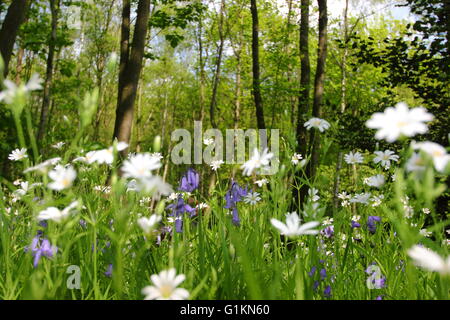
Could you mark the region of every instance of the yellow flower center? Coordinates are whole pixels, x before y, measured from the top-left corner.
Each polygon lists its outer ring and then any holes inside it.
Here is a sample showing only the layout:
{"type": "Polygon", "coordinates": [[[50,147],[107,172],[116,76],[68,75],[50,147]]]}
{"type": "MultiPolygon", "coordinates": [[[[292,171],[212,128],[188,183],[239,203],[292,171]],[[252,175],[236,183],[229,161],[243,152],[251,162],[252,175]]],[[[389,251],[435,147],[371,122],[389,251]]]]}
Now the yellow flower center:
{"type": "Polygon", "coordinates": [[[159,289],[160,292],[162,297],[166,298],[166,299],[171,297],[173,290],[172,286],[165,284],[167,285],[162,285],[159,289]]]}
{"type": "Polygon", "coordinates": [[[443,152],[439,150],[436,150],[432,152],[432,155],[435,157],[439,157],[443,156],[443,152]]]}
{"type": "Polygon", "coordinates": [[[407,122],[403,121],[398,121],[397,123],[397,127],[400,128],[405,127],[407,124],[407,122]]]}

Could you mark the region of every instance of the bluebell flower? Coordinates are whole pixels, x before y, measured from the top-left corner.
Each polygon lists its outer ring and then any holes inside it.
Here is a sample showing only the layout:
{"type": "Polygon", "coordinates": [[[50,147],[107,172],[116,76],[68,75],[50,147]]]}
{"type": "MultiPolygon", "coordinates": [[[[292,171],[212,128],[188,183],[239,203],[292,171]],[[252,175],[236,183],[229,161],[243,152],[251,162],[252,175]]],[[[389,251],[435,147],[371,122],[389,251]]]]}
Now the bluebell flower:
{"type": "Polygon", "coordinates": [[[323,235],[328,238],[331,238],[334,234],[334,227],[335,226],[332,225],[328,226],[319,232],[323,235]]]}
{"type": "Polygon", "coordinates": [[[232,209],[232,216],[233,214],[232,220],[233,224],[237,225],[238,227],[240,224],[240,219],[238,214],[237,205],[238,202],[242,201],[243,197],[245,197],[248,193],[248,192],[247,188],[243,189],[245,188],[240,187],[236,181],[232,181],[232,184],[230,190],[226,193],[225,197],[226,205],[223,207],[227,209],[232,209]]]}
{"type": "Polygon", "coordinates": [[[166,208],[168,209],[172,209],[172,213],[168,215],[176,217],[175,218],[175,224],[176,232],[181,233],[182,231],[182,218],[185,212],[192,214],[196,213],[195,212],[195,208],[193,208],[184,202],[184,198],[180,195],[176,203],[171,204],[166,208]]]}
{"type": "Polygon", "coordinates": [[[80,219],[79,222],[80,226],[84,229],[88,228],[87,227],[87,223],[84,219],[80,219]]]}
{"type": "Polygon", "coordinates": [[[318,280],[315,280],[313,284],[313,290],[316,291],[319,286],[319,284],[320,284],[318,280]]]}
{"type": "Polygon", "coordinates": [[[324,290],[324,295],[326,298],[330,298],[331,296],[331,287],[329,284],[324,290]]]}
{"type": "Polygon", "coordinates": [[[49,240],[44,238],[45,239],[41,239],[39,234],[38,236],[34,237],[30,246],[25,248],[25,251],[31,251],[34,257],[33,264],[34,268],[36,268],[37,267],[42,256],[44,256],[48,258],[52,258],[57,252],[58,248],[55,246],[50,244],[49,240]]]}
{"type": "Polygon", "coordinates": [[[181,180],[179,190],[187,192],[192,192],[198,188],[200,180],[199,175],[194,169],[190,168],[189,168],[187,172],[184,175],[181,180]]]}
{"type": "Polygon", "coordinates": [[[367,225],[369,232],[373,234],[376,232],[376,222],[381,222],[381,218],[378,216],[369,216],[368,218],[367,225]]]}
{"type": "Polygon", "coordinates": [[[108,277],[111,277],[112,276],[113,268],[113,264],[109,264],[107,268],[106,272],[104,272],[104,275],[108,277]]]}
{"type": "Polygon", "coordinates": [[[324,280],[325,279],[327,275],[326,270],[327,269],[323,268],[320,270],[320,274],[321,280],[324,280]]]}
{"type": "Polygon", "coordinates": [[[311,270],[308,274],[311,278],[315,273],[317,269],[314,265],[311,269],[311,270]]]}
{"type": "Polygon", "coordinates": [[[351,227],[354,228],[359,228],[361,227],[360,223],[353,220],[351,222],[351,227]]]}

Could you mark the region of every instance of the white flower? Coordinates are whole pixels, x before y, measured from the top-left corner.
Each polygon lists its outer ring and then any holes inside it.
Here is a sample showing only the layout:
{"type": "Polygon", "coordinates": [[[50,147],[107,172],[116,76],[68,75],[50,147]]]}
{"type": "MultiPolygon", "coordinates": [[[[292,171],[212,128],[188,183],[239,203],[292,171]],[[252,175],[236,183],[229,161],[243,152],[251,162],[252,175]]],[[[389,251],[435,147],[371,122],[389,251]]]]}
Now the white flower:
{"type": "Polygon", "coordinates": [[[301,160],[303,159],[302,155],[297,153],[293,153],[295,154],[291,157],[291,160],[292,164],[297,165],[300,161],[301,160]]]}
{"type": "Polygon", "coordinates": [[[162,219],[161,215],[153,214],[148,218],[144,217],[138,219],[137,222],[138,224],[144,232],[146,234],[150,234],[150,233],[158,224],[162,219]]]}
{"type": "Polygon", "coordinates": [[[285,224],[278,220],[273,218],[271,220],[272,225],[279,230],[282,235],[289,237],[293,237],[303,235],[314,235],[319,233],[318,229],[317,231],[312,229],[316,227],[321,223],[317,221],[308,222],[302,225],[300,223],[300,219],[296,212],[286,213],[286,224],[285,224]]]}
{"type": "Polygon", "coordinates": [[[421,172],[425,170],[425,161],[418,153],[414,152],[411,157],[407,162],[406,165],[406,171],[411,172],[417,172],[417,173],[421,172]]]}
{"type": "Polygon", "coordinates": [[[34,73],[30,78],[28,82],[25,86],[27,90],[27,91],[31,91],[38,90],[42,89],[41,83],[43,82],[43,78],[42,80],[37,73],[34,73]]]}
{"type": "Polygon", "coordinates": [[[262,153],[259,153],[258,149],[256,148],[255,147],[252,157],[241,166],[241,169],[243,169],[243,174],[249,176],[251,175],[254,170],[268,165],[270,160],[273,156],[273,153],[268,153],[268,148],[264,149],[262,153]]]}
{"type": "Polygon", "coordinates": [[[416,245],[407,251],[408,255],[413,259],[414,264],[420,267],[429,271],[439,272],[442,275],[450,275],[450,256],[445,260],[435,252],[427,248],[416,245]]]}
{"type": "Polygon", "coordinates": [[[122,168],[124,178],[135,178],[139,179],[151,177],[152,175],[151,171],[158,169],[162,166],[161,162],[156,158],[147,153],[137,154],[133,156],[128,160],[124,161],[122,168]]]}
{"type": "Polygon", "coordinates": [[[161,177],[159,176],[152,176],[144,178],[136,180],[136,191],[141,192],[150,193],[156,198],[157,198],[161,195],[168,195],[172,193],[173,191],[171,185],[163,181],[161,177]]]}
{"type": "Polygon", "coordinates": [[[205,138],[203,141],[204,144],[208,146],[214,144],[215,140],[214,142],[214,139],[210,138],[205,138]]]}
{"type": "MultiPolygon", "coordinates": [[[[90,164],[96,162],[99,164],[103,164],[104,163],[108,164],[112,164],[114,160],[113,151],[114,153],[114,146],[112,146],[106,149],[97,150],[88,152],[86,155],[85,161],[90,164]]],[[[118,142],[117,145],[117,151],[121,151],[126,149],[128,146],[128,144],[124,142],[118,142]]]]}
{"type": "Polygon", "coordinates": [[[430,237],[432,233],[433,232],[427,231],[427,230],[425,227],[423,230],[422,228],[419,232],[419,234],[423,236],[424,237],[430,237]]]}
{"type": "Polygon", "coordinates": [[[254,183],[258,185],[258,187],[262,187],[264,185],[268,183],[268,180],[264,178],[263,179],[255,181],[254,183]]]}
{"type": "Polygon", "coordinates": [[[359,194],[355,194],[351,200],[350,198],[350,203],[357,203],[368,204],[369,200],[371,196],[371,193],[363,193],[359,194]]]}
{"type": "Polygon", "coordinates": [[[385,109],[384,113],[375,113],[366,123],[366,127],[374,129],[379,129],[375,135],[375,139],[384,139],[389,142],[393,142],[402,136],[411,137],[418,133],[421,134],[426,133],[428,129],[425,123],[434,119],[433,115],[427,112],[425,108],[421,107],[410,109],[408,107],[405,103],[401,102],[401,103],[396,104],[395,108],[389,107],[385,109]]]}
{"type": "Polygon", "coordinates": [[[385,179],[384,175],[380,174],[377,175],[374,176],[368,177],[365,183],[369,186],[380,188],[385,183],[385,179]]]}
{"type": "Polygon", "coordinates": [[[62,210],[57,209],[59,208],[54,207],[50,207],[42,211],[38,214],[37,218],[39,221],[44,220],[52,220],[58,223],[63,221],[64,220],[72,213],[72,209],[73,209],[79,205],[79,201],[73,201],[69,206],[62,210]]]}
{"type": "Polygon", "coordinates": [[[318,191],[316,188],[311,188],[313,189],[308,189],[308,194],[311,200],[311,201],[316,202],[321,198],[317,195],[318,191]]]}
{"type": "Polygon", "coordinates": [[[223,160],[214,160],[212,161],[211,161],[210,165],[213,171],[217,171],[224,162],[223,160]]]}
{"type": "Polygon", "coordinates": [[[6,89],[0,93],[0,101],[4,101],[8,104],[13,103],[15,98],[20,94],[27,93],[31,91],[38,90],[42,89],[41,82],[43,81],[38,74],[33,74],[29,80],[27,84],[23,85],[24,84],[17,86],[14,82],[7,79],[3,83],[6,89]]]}
{"type": "Polygon", "coordinates": [[[380,162],[382,167],[386,168],[384,169],[389,169],[390,167],[391,162],[389,161],[393,161],[398,162],[399,158],[399,156],[394,154],[394,152],[390,150],[387,150],[383,151],[375,151],[374,153],[376,156],[373,160],[375,164],[379,163],[380,162]]]}
{"type": "Polygon", "coordinates": [[[373,207],[376,207],[380,205],[381,204],[383,199],[384,199],[384,195],[378,195],[380,196],[375,196],[370,199],[371,203],[372,208],[373,207]]]}
{"type": "Polygon", "coordinates": [[[150,154],[150,155],[160,161],[164,158],[163,157],[161,153],[157,152],[153,153],[150,154]]]}
{"type": "Polygon", "coordinates": [[[16,190],[13,192],[13,196],[17,198],[18,200],[23,196],[26,194],[29,189],[29,185],[28,181],[23,181],[25,182],[20,182],[20,188],[16,190]]]}
{"type": "Polygon", "coordinates": [[[427,141],[425,142],[420,142],[413,145],[414,149],[418,149],[426,153],[432,157],[434,165],[437,171],[444,172],[447,165],[450,160],[450,156],[444,147],[434,142],[427,141]]]}
{"type": "Polygon", "coordinates": [[[25,148],[21,148],[23,149],[16,149],[11,152],[8,157],[8,159],[14,161],[18,161],[23,160],[23,159],[28,157],[27,153],[26,155],[27,149],[25,148]]]}
{"type": "Polygon", "coordinates": [[[68,166],[67,168],[60,165],[57,165],[53,170],[48,173],[48,176],[54,181],[48,184],[48,188],[58,191],[71,187],[76,177],[76,172],[73,168],[72,166],[68,166]]]}
{"type": "Polygon", "coordinates": [[[158,276],[157,274],[150,276],[154,286],[147,286],[142,289],[142,294],[145,295],[145,300],[185,300],[189,298],[189,292],[185,289],[181,288],[177,288],[185,279],[185,274],[176,275],[176,271],[175,268],[170,268],[172,269],[161,271],[158,276]]]}
{"type": "Polygon", "coordinates": [[[207,204],[203,202],[198,204],[197,204],[195,208],[199,209],[200,210],[205,209],[203,208],[207,208],[209,207],[208,204],[207,204]]]}
{"type": "Polygon", "coordinates": [[[339,193],[338,194],[337,198],[338,196],[338,198],[343,200],[347,200],[351,199],[352,196],[350,194],[346,194],[348,193],[344,191],[345,192],[339,193]]]}
{"type": "Polygon", "coordinates": [[[430,215],[430,209],[428,208],[422,208],[422,211],[423,213],[428,215],[429,213],[430,215]]]}
{"type": "Polygon", "coordinates": [[[305,126],[309,131],[311,128],[315,128],[319,129],[320,132],[324,132],[326,130],[330,127],[330,125],[326,120],[318,118],[314,118],[314,117],[305,122],[304,124],[304,128],[305,126]]]}
{"type": "Polygon", "coordinates": [[[95,185],[93,189],[96,191],[99,191],[105,194],[109,194],[111,191],[111,186],[105,186],[97,185],[96,187],[95,185]]]}
{"type": "Polygon", "coordinates": [[[258,196],[261,195],[257,192],[250,192],[244,197],[243,201],[246,203],[253,205],[257,204],[261,199],[262,198],[258,196]]]}
{"type": "Polygon", "coordinates": [[[335,219],[331,218],[328,217],[324,219],[322,223],[324,226],[332,225],[334,220],[335,219]]]}
{"type": "Polygon", "coordinates": [[[23,171],[25,173],[27,173],[33,171],[38,171],[45,174],[50,166],[53,166],[57,164],[62,159],[59,157],[55,157],[57,158],[52,158],[45,161],[32,167],[30,167],[23,171]]]}
{"type": "Polygon", "coordinates": [[[361,153],[357,152],[353,153],[354,152],[350,152],[344,156],[344,159],[346,163],[351,164],[362,163],[364,159],[361,153]]]}
{"type": "Polygon", "coordinates": [[[346,207],[350,205],[350,204],[349,200],[344,200],[341,202],[341,206],[344,207],[346,207]]]}
{"type": "Polygon", "coordinates": [[[51,146],[56,149],[61,149],[65,144],[65,142],[58,142],[55,144],[51,146]]]}
{"type": "Polygon", "coordinates": [[[172,201],[178,199],[178,198],[180,194],[181,193],[171,193],[168,197],[167,199],[170,201],[172,201]]]}

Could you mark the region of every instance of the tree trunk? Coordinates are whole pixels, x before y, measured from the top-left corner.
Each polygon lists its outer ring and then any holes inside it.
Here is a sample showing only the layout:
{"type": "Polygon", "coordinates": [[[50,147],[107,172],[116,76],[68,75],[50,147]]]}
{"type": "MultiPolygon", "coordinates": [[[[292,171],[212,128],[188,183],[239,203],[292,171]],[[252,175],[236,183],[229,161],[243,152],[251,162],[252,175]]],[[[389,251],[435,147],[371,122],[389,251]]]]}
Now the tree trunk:
{"type": "Polygon", "coordinates": [[[256,114],[257,122],[258,129],[265,129],[265,125],[263,107],[263,103],[260,90],[260,75],[259,52],[259,28],[257,6],[257,0],[251,0],[252,29],[252,60],[253,82],[253,93],[256,110],[256,114]]]}
{"type": "MultiPolygon", "coordinates": [[[[318,0],[319,10],[319,31],[318,50],[317,63],[314,86],[313,116],[320,118],[321,116],[321,106],[323,98],[325,71],[325,66],[327,51],[327,0],[318,0]]],[[[308,167],[308,178],[314,178],[315,176],[317,167],[319,162],[319,158],[320,136],[315,129],[311,131],[310,141],[311,153],[311,160],[308,167]]]]}
{"type": "MultiPolygon", "coordinates": [[[[116,118],[113,137],[124,142],[129,143],[130,139],[133,120],[133,112],[138,83],[142,67],[148,23],[150,8],[150,0],[139,0],[138,6],[137,15],[132,44],[130,51],[128,42],[129,36],[130,0],[125,0],[123,8],[122,16],[121,55],[119,79],[118,103],[116,111],[116,118]]],[[[122,152],[122,155],[126,155],[128,148],[122,152]]]]}
{"type": "MultiPolygon", "coordinates": [[[[344,114],[346,107],[346,90],[347,80],[346,67],[348,51],[347,45],[348,39],[348,8],[349,0],[345,0],[344,17],[344,26],[343,24],[344,32],[344,45],[341,68],[341,105],[340,112],[344,114]]],[[[339,203],[338,196],[340,185],[340,171],[342,167],[343,156],[343,152],[339,151],[337,160],[335,176],[333,192],[333,209],[337,210],[339,203]]]]}
{"type": "MultiPolygon", "coordinates": [[[[296,151],[306,158],[307,146],[307,132],[304,124],[307,120],[308,115],[310,108],[310,70],[309,47],[309,0],[301,0],[301,7],[300,29],[299,38],[299,48],[301,64],[300,87],[298,99],[298,109],[296,135],[297,141],[296,151]]],[[[300,180],[302,176],[302,171],[298,170],[295,176],[295,182],[293,191],[294,199],[294,210],[298,210],[300,204],[304,201],[308,188],[306,185],[301,187],[299,195],[297,186],[300,184],[300,180]]]]}
{"type": "Polygon", "coordinates": [[[216,63],[216,68],[215,72],[211,99],[210,104],[210,116],[211,124],[213,128],[217,128],[215,117],[215,113],[217,90],[220,78],[220,73],[221,63],[223,51],[224,42],[223,25],[224,16],[225,2],[226,1],[222,0],[220,9],[219,28],[219,34],[220,42],[218,50],[218,55],[216,63]]]}
{"type": "Polygon", "coordinates": [[[37,137],[37,141],[42,143],[47,127],[48,114],[50,102],[52,80],[53,76],[54,66],[54,58],[56,41],[57,33],[58,20],[59,0],[50,0],[51,18],[51,33],[49,43],[49,47],[48,51],[46,73],[46,77],[44,85],[43,98],[39,128],[37,137]]]}
{"type": "Polygon", "coordinates": [[[200,111],[199,118],[201,122],[203,121],[205,112],[205,79],[206,79],[205,75],[204,64],[203,53],[202,30],[202,18],[199,19],[198,28],[198,36],[199,58],[199,75],[200,73],[199,82],[199,109],[200,111]]]}
{"type": "Polygon", "coordinates": [[[8,67],[12,54],[14,45],[20,26],[24,21],[30,4],[30,0],[14,0],[9,7],[0,31],[0,53],[3,59],[4,63],[4,67],[3,74],[5,78],[8,73],[8,67]]]}

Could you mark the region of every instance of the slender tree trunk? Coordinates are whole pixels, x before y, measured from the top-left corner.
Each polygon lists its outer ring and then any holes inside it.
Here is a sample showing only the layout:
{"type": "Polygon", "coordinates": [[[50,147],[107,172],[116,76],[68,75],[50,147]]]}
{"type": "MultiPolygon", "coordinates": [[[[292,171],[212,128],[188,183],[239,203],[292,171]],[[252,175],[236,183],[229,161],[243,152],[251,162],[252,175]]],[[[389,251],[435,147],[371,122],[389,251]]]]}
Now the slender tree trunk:
{"type": "Polygon", "coordinates": [[[17,63],[16,70],[15,81],[16,85],[20,85],[21,81],[21,74],[23,70],[23,64],[24,48],[22,47],[20,47],[18,51],[16,65],[17,63]]]}
{"type": "Polygon", "coordinates": [[[43,97],[43,101],[41,110],[41,114],[38,133],[37,137],[37,141],[42,143],[47,127],[49,107],[50,105],[51,89],[54,67],[54,58],[56,42],[58,21],[59,0],[50,0],[51,17],[51,32],[48,51],[46,73],[46,77],[44,85],[43,97]]]}
{"type": "Polygon", "coordinates": [[[199,58],[199,75],[200,73],[199,82],[199,107],[200,113],[199,118],[201,122],[203,121],[205,113],[205,79],[206,79],[204,67],[203,51],[202,30],[202,18],[199,19],[198,28],[198,36],[199,58]]]}
{"type": "Polygon", "coordinates": [[[215,114],[217,90],[220,78],[220,71],[223,51],[224,41],[223,25],[224,17],[225,2],[226,1],[222,0],[220,9],[219,30],[219,34],[220,42],[218,50],[218,55],[217,59],[213,85],[212,91],[212,95],[210,103],[210,116],[211,124],[213,128],[217,128],[215,118],[215,114]]]}
{"type": "Polygon", "coordinates": [[[253,82],[253,93],[256,110],[256,114],[257,122],[258,129],[265,129],[265,124],[263,108],[263,103],[260,88],[260,75],[259,52],[259,27],[257,5],[257,0],[251,0],[252,29],[252,60],[253,82]]]}
{"type": "MultiPolygon", "coordinates": [[[[347,45],[348,39],[348,10],[349,0],[345,0],[344,17],[344,23],[343,27],[344,31],[344,46],[342,59],[341,70],[341,97],[340,112],[344,114],[346,107],[346,90],[347,80],[346,67],[348,51],[347,45]]],[[[339,150],[338,157],[336,167],[335,178],[333,192],[333,207],[335,211],[338,207],[339,203],[338,196],[340,185],[340,171],[342,167],[343,156],[343,152],[339,150]]]]}
{"type": "MultiPolygon", "coordinates": [[[[291,39],[292,11],[292,4],[293,0],[287,0],[288,8],[288,12],[286,32],[286,36],[284,46],[285,51],[287,56],[289,56],[291,51],[290,48],[291,39]]],[[[292,125],[296,125],[295,113],[296,101],[296,97],[293,95],[289,95],[289,101],[291,105],[291,120],[292,125]]],[[[290,62],[289,61],[288,70],[286,75],[286,79],[290,87],[292,80],[292,66],[290,62]]]]}
{"type": "MultiPolygon", "coordinates": [[[[137,14],[131,50],[128,47],[127,34],[129,37],[129,30],[130,4],[129,0],[124,1],[122,28],[121,45],[121,62],[119,78],[119,82],[118,103],[116,111],[116,118],[113,137],[124,142],[129,143],[130,139],[133,120],[133,112],[138,83],[142,67],[148,23],[150,8],[150,0],[139,0],[137,14]],[[128,59],[126,59],[127,51],[130,51],[128,59]]],[[[126,155],[128,148],[121,153],[126,155]]]]}
{"type": "MultiPolygon", "coordinates": [[[[321,116],[321,107],[323,98],[325,71],[325,66],[327,51],[327,0],[318,0],[319,10],[319,33],[318,50],[317,63],[314,86],[313,112],[313,116],[320,118],[321,116]]],[[[317,132],[317,130],[311,130],[310,142],[311,152],[311,160],[308,167],[308,177],[314,179],[319,162],[319,158],[320,136],[317,132]]]]}
{"type": "MultiPolygon", "coordinates": [[[[96,141],[99,139],[100,134],[100,130],[101,116],[104,110],[104,105],[106,105],[104,98],[103,88],[105,63],[107,59],[107,55],[109,52],[105,51],[103,46],[103,42],[97,43],[96,48],[97,51],[96,56],[97,58],[95,62],[96,68],[96,75],[97,85],[99,92],[99,106],[96,111],[94,118],[94,129],[93,140],[96,141]]],[[[101,24],[94,24],[99,27],[102,31],[100,36],[100,40],[106,37],[109,31],[114,8],[115,0],[112,0],[109,5],[106,12],[106,20],[103,29],[101,24]]]]}
{"type": "Polygon", "coordinates": [[[12,54],[15,42],[20,26],[24,21],[30,4],[30,0],[13,0],[9,7],[0,31],[0,53],[3,59],[4,63],[4,67],[3,74],[5,78],[8,73],[8,68],[9,64],[12,54]]]}
{"type": "Polygon", "coordinates": [[[120,62],[119,69],[118,92],[118,100],[117,105],[119,106],[122,102],[122,95],[125,84],[126,70],[129,58],[130,44],[130,24],[131,4],[130,0],[123,0],[122,15],[121,33],[120,48],[120,62]]]}
{"type": "MultiPolygon", "coordinates": [[[[298,109],[296,135],[297,144],[296,151],[306,158],[307,146],[307,132],[304,124],[307,120],[308,115],[310,108],[310,70],[309,47],[309,0],[301,0],[301,12],[300,23],[299,44],[299,48],[301,64],[300,87],[298,99],[298,109]]],[[[307,193],[308,188],[305,184],[300,190],[300,195],[298,191],[298,186],[302,177],[302,171],[298,170],[295,176],[295,182],[293,191],[294,199],[294,209],[298,210],[301,203],[302,204],[307,193]]]]}

